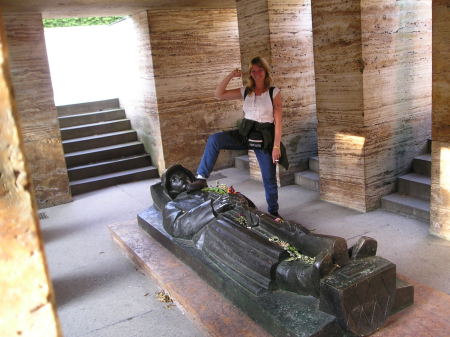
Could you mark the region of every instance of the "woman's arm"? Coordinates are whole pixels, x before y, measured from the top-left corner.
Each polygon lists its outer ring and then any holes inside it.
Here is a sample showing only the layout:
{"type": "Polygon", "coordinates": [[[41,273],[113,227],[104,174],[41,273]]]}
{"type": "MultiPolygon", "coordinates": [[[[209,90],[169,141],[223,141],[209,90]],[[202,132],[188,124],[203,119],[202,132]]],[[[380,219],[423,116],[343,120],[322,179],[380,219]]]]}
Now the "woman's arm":
{"type": "Polygon", "coordinates": [[[215,91],[215,96],[217,99],[224,100],[229,100],[238,99],[242,98],[240,88],[228,90],[226,90],[226,88],[231,79],[235,77],[241,77],[241,72],[239,69],[235,69],[230,73],[220,82],[215,91]]]}
{"type": "Polygon", "coordinates": [[[282,109],[281,96],[281,92],[279,92],[276,96],[273,101],[274,121],[275,127],[274,144],[272,152],[272,155],[273,163],[277,163],[281,155],[280,144],[281,144],[282,128],[282,109]]]}

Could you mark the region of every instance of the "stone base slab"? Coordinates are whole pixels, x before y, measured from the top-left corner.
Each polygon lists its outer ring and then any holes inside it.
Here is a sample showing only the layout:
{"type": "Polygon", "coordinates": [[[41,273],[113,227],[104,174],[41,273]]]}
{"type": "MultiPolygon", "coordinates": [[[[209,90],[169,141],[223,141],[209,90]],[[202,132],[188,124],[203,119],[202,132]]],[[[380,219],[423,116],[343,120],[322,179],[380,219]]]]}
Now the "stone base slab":
{"type": "MultiPolygon", "coordinates": [[[[127,256],[149,276],[157,281],[160,286],[169,292],[170,296],[182,306],[191,319],[201,326],[208,335],[224,337],[230,336],[269,337],[268,333],[205,281],[196,273],[166,249],[162,245],[149,235],[134,220],[126,223],[109,226],[113,239],[127,256]]],[[[415,286],[415,305],[390,317],[383,328],[371,336],[376,337],[422,336],[445,337],[450,329],[450,324],[447,319],[450,315],[450,296],[421,284],[410,280],[402,276],[402,279],[415,286]]]]}
{"type": "Polygon", "coordinates": [[[127,256],[162,288],[184,309],[187,315],[205,331],[205,335],[211,336],[224,337],[246,336],[251,337],[271,337],[268,333],[254,322],[203,280],[190,268],[182,262],[149,235],[134,220],[126,223],[108,226],[113,239],[127,256]]]}

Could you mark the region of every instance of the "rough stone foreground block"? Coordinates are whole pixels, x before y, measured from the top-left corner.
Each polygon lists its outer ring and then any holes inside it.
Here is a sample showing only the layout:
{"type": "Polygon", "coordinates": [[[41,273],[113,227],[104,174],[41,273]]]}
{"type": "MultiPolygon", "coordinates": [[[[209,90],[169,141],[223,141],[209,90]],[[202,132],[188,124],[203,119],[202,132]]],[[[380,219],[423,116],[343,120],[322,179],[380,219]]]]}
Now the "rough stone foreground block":
{"type": "Polygon", "coordinates": [[[35,195],[31,189],[31,180],[24,153],[24,140],[20,132],[19,123],[20,117],[15,107],[12,85],[9,75],[8,54],[1,10],[0,12],[0,336],[38,336],[57,337],[62,336],[56,311],[52,286],[49,276],[36,208],[35,195]]]}
{"type": "MultiPolygon", "coordinates": [[[[127,223],[108,226],[113,238],[130,259],[144,270],[146,274],[155,279],[186,311],[193,319],[205,329],[210,336],[225,337],[245,336],[250,337],[267,337],[271,336],[256,324],[211,287],[194,272],[155,240],[144,232],[134,220],[127,223]]],[[[448,320],[450,313],[450,296],[421,284],[415,282],[402,276],[400,277],[415,287],[415,305],[390,317],[383,328],[370,336],[373,337],[426,336],[441,337],[446,337],[450,327],[448,320]]]]}

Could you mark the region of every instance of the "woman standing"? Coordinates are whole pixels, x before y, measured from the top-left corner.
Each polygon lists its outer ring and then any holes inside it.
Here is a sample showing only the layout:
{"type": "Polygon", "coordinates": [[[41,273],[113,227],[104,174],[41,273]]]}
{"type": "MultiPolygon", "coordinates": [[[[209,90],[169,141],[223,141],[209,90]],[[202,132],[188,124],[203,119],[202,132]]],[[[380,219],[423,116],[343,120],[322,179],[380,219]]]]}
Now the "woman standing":
{"type": "Polygon", "coordinates": [[[276,175],[276,164],[280,161],[286,169],[288,165],[284,149],[281,143],[282,129],[282,116],[281,93],[277,87],[271,87],[272,80],[268,63],[261,57],[256,57],[251,60],[249,67],[249,79],[246,87],[228,90],[226,88],[232,78],[241,77],[241,71],[237,69],[228,74],[218,85],[215,92],[216,99],[224,100],[243,99],[244,120],[238,130],[220,132],[212,135],[208,139],[204,153],[197,171],[197,180],[189,185],[188,190],[193,191],[207,186],[206,180],[210,175],[221,149],[234,150],[254,149],[261,171],[265,190],[265,194],[268,207],[268,212],[274,216],[279,217],[278,210],[278,195],[276,175]],[[257,138],[257,143],[252,143],[251,138],[257,138]]]}

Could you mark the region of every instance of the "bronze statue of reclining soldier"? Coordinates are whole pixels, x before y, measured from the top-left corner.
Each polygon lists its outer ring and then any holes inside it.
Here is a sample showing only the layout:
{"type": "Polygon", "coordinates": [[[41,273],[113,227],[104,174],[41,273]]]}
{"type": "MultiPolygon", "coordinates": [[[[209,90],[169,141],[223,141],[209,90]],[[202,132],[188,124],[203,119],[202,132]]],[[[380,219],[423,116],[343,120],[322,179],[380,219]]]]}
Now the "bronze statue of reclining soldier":
{"type": "Polygon", "coordinates": [[[343,330],[347,333],[363,336],[367,335],[380,328],[391,314],[413,303],[413,287],[403,284],[399,287],[394,264],[376,255],[377,243],[373,238],[361,237],[355,245],[348,250],[346,240],[340,237],[312,233],[301,225],[285,220],[277,221],[270,215],[258,210],[252,202],[242,194],[218,188],[208,188],[191,193],[186,193],[187,184],[195,179],[193,173],[180,165],[174,165],[163,174],[160,183],[151,186],[151,192],[155,207],[162,213],[163,227],[179,244],[194,247],[225,274],[246,290],[253,296],[263,296],[267,293],[282,290],[306,296],[313,296],[319,300],[320,311],[333,315],[343,330]]]}

